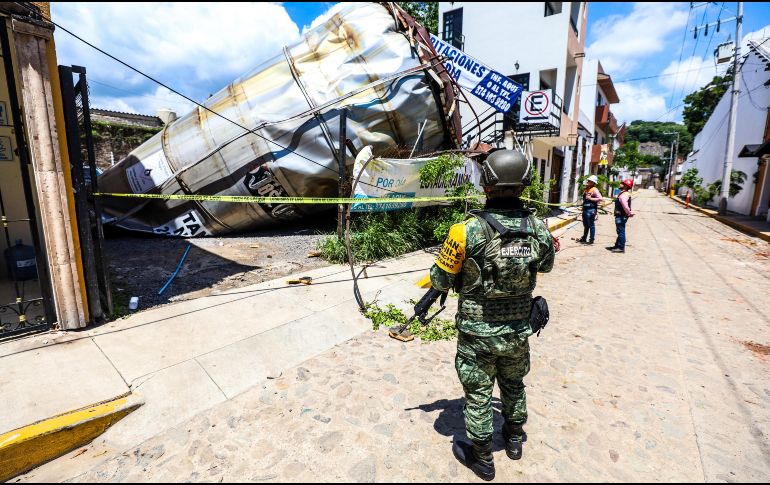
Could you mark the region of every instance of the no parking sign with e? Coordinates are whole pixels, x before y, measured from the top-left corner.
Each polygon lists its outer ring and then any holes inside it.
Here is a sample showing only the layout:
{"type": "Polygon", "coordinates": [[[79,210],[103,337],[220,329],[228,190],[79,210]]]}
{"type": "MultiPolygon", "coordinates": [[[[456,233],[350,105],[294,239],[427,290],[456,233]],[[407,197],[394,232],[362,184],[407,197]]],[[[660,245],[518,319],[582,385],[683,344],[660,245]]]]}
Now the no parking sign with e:
{"type": "Polygon", "coordinates": [[[522,123],[548,123],[553,110],[552,97],[552,92],[549,90],[529,91],[523,93],[519,120],[522,123]]]}

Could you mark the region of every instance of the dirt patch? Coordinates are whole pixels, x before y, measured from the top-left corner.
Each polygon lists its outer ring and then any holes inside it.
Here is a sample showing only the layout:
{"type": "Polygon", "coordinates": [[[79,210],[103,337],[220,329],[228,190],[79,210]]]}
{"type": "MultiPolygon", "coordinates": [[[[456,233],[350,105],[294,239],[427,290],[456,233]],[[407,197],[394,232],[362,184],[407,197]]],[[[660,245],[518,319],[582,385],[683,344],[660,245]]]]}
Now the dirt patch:
{"type": "Polygon", "coordinates": [[[722,237],[721,240],[731,242],[737,243],[746,246],[757,246],[757,242],[745,239],[743,240],[738,239],[729,237],[722,237]]]}
{"type": "Polygon", "coordinates": [[[243,235],[207,238],[175,239],[122,233],[110,234],[105,242],[108,263],[118,315],[125,314],[128,300],[134,296],[139,297],[139,311],[178,301],[203,297],[216,292],[247,286],[328,265],[322,258],[308,256],[323,237],[322,232],[334,231],[334,222],[323,221],[317,224],[284,228],[243,235]],[[176,269],[189,243],[190,250],[177,276],[162,295],[157,294],[176,269]]]}
{"type": "Polygon", "coordinates": [[[741,344],[756,355],[763,358],[770,355],[770,346],[765,345],[761,344],[751,341],[741,341],[741,344]]]}

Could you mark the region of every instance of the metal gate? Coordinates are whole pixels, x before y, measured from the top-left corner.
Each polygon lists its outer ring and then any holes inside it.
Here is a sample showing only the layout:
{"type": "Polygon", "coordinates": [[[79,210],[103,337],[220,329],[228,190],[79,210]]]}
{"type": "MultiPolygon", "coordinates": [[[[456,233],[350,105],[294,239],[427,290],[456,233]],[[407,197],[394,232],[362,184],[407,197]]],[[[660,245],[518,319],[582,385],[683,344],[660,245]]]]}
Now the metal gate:
{"type": "Polygon", "coordinates": [[[0,246],[2,254],[0,261],[0,340],[36,332],[49,330],[56,321],[56,316],[50,283],[48,264],[37,220],[38,215],[35,203],[34,179],[16,85],[16,79],[7,27],[4,18],[0,23],[0,40],[3,66],[0,72],[0,246]]]}
{"type": "Polygon", "coordinates": [[[100,200],[91,194],[98,192],[98,183],[89,102],[89,90],[86,78],[86,68],[79,66],[59,66],[67,142],[70,162],[78,228],[90,318],[91,322],[102,322],[113,310],[113,306],[110,280],[105,260],[103,227],[102,226],[100,200]]]}

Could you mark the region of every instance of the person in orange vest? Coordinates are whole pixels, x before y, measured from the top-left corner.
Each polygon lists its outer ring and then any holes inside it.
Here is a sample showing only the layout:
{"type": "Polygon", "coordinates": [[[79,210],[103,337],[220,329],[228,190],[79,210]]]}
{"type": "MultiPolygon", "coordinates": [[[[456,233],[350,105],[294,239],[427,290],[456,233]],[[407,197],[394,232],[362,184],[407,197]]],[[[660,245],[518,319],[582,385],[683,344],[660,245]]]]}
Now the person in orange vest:
{"type": "Polygon", "coordinates": [[[586,181],[586,186],[583,192],[582,215],[582,219],[584,230],[582,238],[578,239],[578,243],[593,244],[596,230],[595,225],[598,209],[598,204],[603,198],[598,188],[596,187],[598,180],[596,175],[591,175],[586,181]]]}
{"type": "Polygon", "coordinates": [[[633,187],[633,179],[626,179],[621,182],[621,191],[615,201],[614,213],[617,233],[617,238],[614,246],[605,248],[612,252],[621,253],[625,253],[626,233],[625,229],[627,220],[635,215],[631,207],[631,191],[633,187]]]}

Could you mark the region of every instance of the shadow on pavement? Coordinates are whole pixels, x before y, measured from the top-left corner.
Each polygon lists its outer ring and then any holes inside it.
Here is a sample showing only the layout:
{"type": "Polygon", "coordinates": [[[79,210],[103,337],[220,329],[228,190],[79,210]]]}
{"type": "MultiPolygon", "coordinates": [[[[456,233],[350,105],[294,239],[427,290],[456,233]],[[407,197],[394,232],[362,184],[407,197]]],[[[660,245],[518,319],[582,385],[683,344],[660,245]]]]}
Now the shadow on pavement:
{"type": "MultiPolygon", "coordinates": [[[[465,431],[465,425],[463,413],[464,398],[456,399],[442,399],[430,404],[425,404],[410,408],[406,408],[405,411],[418,409],[425,412],[441,411],[434,423],[434,429],[442,435],[452,437],[453,442],[459,440],[464,441],[468,441],[465,431]]],[[[499,398],[493,397],[492,399],[494,436],[493,441],[493,451],[500,451],[504,449],[504,443],[502,439],[502,432],[503,418],[501,412],[502,404],[499,398]]]]}

